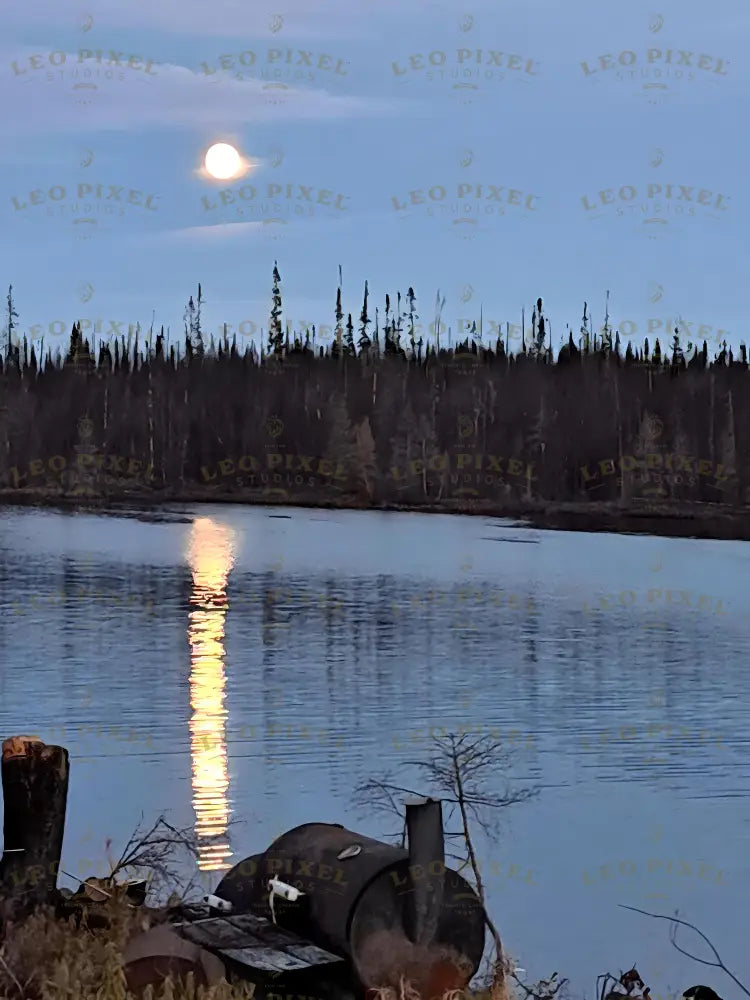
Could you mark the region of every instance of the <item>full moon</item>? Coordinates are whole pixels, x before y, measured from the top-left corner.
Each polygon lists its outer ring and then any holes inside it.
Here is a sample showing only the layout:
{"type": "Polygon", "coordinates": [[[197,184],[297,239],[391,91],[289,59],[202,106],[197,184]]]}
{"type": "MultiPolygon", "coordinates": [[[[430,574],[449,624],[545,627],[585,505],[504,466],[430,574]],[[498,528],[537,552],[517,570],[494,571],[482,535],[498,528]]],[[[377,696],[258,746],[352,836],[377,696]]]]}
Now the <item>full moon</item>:
{"type": "Polygon", "coordinates": [[[241,165],[241,157],[237,150],[232,146],[226,143],[218,143],[211,146],[206,153],[204,162],[205,168],[213,178],[225,180],[237,175],[241,165]]]}

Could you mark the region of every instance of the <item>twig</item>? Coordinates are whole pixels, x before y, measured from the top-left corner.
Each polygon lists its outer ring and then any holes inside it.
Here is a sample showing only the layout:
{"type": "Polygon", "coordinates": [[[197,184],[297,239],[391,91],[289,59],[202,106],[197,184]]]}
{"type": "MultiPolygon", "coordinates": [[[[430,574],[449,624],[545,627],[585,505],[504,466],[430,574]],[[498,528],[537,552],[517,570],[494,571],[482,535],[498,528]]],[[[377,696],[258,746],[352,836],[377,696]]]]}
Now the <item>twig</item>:
{"type": "Polygon", "coordinates": [[[21,1000],[23,1000],[25,993],[24,989],[6,961],[1,951],[0,952],[0,962],[8,975],[18,989],[21,1000]]]}
{"type": "Polygon", "coordinates": [[[656,919],[666,919],[673,925],[670,929],[670,941],[678,952],[693,960],[710,967],[719,968],[726,973],[745,995],[750,997],[750,992],[744,985],[724,964],[716,948],[706,935],[691,923],[677,917],[651,913],[641,909],[623,904],[617,904],[624,908],[649,916],[656,919]],[[696,932],[705,942],[711,950],[716,959],[715,963],[700,958],[686,951],[676,943],[676,935],[677,929],[674,925],[686,926],[696,932]]]}
{"type": "Polygon", "coordinates": [[[519,978],[515,970],[511,970],[510,974],[516,984],[524,990],[526,998],[533,997],[537,1000],[552,1000],[558,993],[569,981],[567,978],[561,979],[555,983],[554,990],[551,986],[558,976],[555,971],[549,979],[542,980],[530,987],[519,978]]]}

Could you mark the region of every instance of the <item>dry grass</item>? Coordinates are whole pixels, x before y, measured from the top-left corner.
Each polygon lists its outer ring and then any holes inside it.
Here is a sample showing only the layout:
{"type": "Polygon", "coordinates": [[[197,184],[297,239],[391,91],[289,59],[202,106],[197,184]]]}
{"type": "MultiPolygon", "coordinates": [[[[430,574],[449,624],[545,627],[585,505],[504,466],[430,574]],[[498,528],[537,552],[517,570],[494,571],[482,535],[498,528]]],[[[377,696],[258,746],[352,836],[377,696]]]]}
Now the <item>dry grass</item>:
{"type": "MultiPolygon", "coordinates": [[[[494,963],[489,983],[483,987],[461,990],[447,990],[438,1000],[519,1000],[519,993],[526,993],[526,1000],[538,999],[546,1000],[547,995],[542,988],[538,992],[535,987],[522,987],[518,993],[511,990],[511,978],[514,973],[514,964],[509,960],[494,963]]],[[[398,988],[386,987],[372,991],[371,1000],[436,1000],[436,998],[423,997],[409,980],[402,976],[398,988]]]]}
{"type": "MultiPolygon", "coordinates": [[[[105,928],[89,926],[84,918],[78,928],[73,918],[68,921],[56,919],[51,911],[36,913],[17,925],[6,924],[0,954],[0,1000],[138,1000],[138,995],[128,991],[123,964],[123,951],[130,938],[165,917],[136,908],[129,908],[125,902],[116,900],[95,909],[108,917],[109,925],[105,928]]],[[[157,988],[147,987],[140,1000],[252,1000],[255,991],[251,984],[222,982],[210,988],[195,986],[192,975],[181,981],[167,980],[157,988]]],[[[512,965],[496,963],[491,981],[485,988],[445,991],[439,1000],[521,1000],[521,995],[511,988],[512,965]]],[[[369,992],[369,1000],[438,1000],[421,994],[409,979],[401,976],[396,988],[391,986],[369,992]]],[[[542,992],[530,989],[523,1000],[552,1000],[542,992]]]]}
{"type": "MultiPolygon", "coordinates": [[[[135,995],[128,992],[122,959],[123,950],[130,936],[143,930],[143,914],[116,904],[107,910],[111,923],[107,929],[90,929],[84,921],[78,929],[72,921],[56,920],[51,913],[36,913],[20,924],[7,926],[0,951],[0,999],[5,1000],[134,1000],[135,995]]],[[[210,989],[195,987],[191,976],[182,982],[165,981],[156,992],[147,987],[145,1000],[250,1000],[253,994],[252,986],[243,984],[231,986],[225,981],[210,989]]]]}

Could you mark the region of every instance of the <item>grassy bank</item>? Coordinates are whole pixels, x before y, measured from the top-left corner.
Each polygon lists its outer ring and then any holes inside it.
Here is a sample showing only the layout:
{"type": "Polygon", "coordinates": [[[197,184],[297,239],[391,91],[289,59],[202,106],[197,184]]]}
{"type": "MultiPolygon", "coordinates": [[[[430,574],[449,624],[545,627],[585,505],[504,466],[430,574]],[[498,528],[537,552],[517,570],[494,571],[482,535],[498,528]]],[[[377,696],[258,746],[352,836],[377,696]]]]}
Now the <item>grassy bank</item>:
{"type": "MultiPolygon", "coordinates": [[[[306,991],[303,997],[282,986],[257,987],[228,973],[226,977],[211,985],[196,985],[193,973],[183,977],[155,977],[154,985],[143,987],[129,982],[125,957],[128,943],[145,930],[162,922],[164,914],[154,915],[142,910],[127,910],[116,904],[106,904],[106,927],[88,926],[85,918],[81,923],[56,919],[52,910],[35,913],[20,924],[5,928],[0,953],[0,996],[6,1000],[262,1000],[325,1000],[306,991]]],[[[440,1000],[564,1000],[569,997],[568,980],[556,973],[547,980],[525,983],[516,972],[513,960],[507,957],[502,964],[496,964],[464,991],[449,991],[440,1000]]],[[[610,975],[599,977],[604,981],[595,1000],[652,1000],[636,969],[632,969],[617,978],[610,975]]],[[[403,978],[398,988],[388,987],[372,991],[366,1000],[436,1000],[420,996],[403,978]]]]}
{"type": "MultiPolygon", "coordinates": [[[[126,961],[127,944],[145,930],[164,922],[164,913],[128,909],[116,904],[107,904],[106,908],[97,908],[97,924],[106,919],[107,926],[89,926],[85,918],[81,921],[56,919],[53,910],[36,912],[18,925],[6,927],[0,954],[0,996],[9,1000],[132,1000],[145,996],[143,988],[130,981],[126,961]]],[[[227,972],[224,979],[212,985],[196,985],[194,976],[170,977],[145,989],[146,995],[152,991],[153,1000],[243,1000],[292,997],[282,985],[258,987],[227,972]]],[[[462,993],[452,991],[444,1000],[514,1000],[506,986],[496,982],[462,993]]],[[[404,982],[401,989],[385,988],[376,992],[375,1000],[421,1000],[404,982]]],[[[304,1000],[325,1000],[308,994],[306,989],[304,1000]]]]}
{"type": "MultiPolygon", "coordinates": [[[[35,913],[17,926],[6,928],[0,956],[0,995],[9,1000],[130,1000],[138,994],[128,990],[122,954],[128,941],[153,923],[141,912],[110,905],[107,910],[109,926],[96,928],[56,919],[52,911],[35,913]]],[[[253,995],[252,987],[242,983],[221,983],[211,988],[196,988],[193,982],[186,980],[170,981],[156,987],[153,996],[162,1000],[195,1000],[199,995],[211,1000],[249,1000],[253,995]]]]}

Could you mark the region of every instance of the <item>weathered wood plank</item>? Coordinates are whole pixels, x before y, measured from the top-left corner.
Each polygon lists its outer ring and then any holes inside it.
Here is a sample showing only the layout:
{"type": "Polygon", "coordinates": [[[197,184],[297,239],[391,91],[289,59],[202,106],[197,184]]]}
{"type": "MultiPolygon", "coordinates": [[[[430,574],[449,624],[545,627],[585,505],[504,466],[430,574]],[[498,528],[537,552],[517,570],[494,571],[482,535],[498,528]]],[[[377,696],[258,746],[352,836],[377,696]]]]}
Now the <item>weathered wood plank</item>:
{"type": "Polygon", "coordinates": [[[317,946],[300,941],[300,943],[287,946],[285,949],[286,954],[293,955],[311,966],[323,964],[332,964],[336,962],[343,962],[344,959],[322,949],[317,946]]]}
{"type": "Polygon", "coordinates": [[[272,925],[268,927],[248,927],[239,923],[240,918],[219,918],[199,921],[191,924],[179,924],[192,934],[200,936],[202,940],[211,940],[221,947],[251,947],[255,946],[282,947],[299,939],[283,930],[272,925]]]}
{"type": "Polygon", "coordinates": [[[317,966],[341,963],[343,959],[262,918],[249,914],[233,917],[212,917],[200,920],[175,924],[174,928],[186,939],[211,951],[254,969],[270,972],[296,971],[317,966]]]}
{"type": "Polygon", "coordinates": [[[290,972],[304,970],[310,968],[310,963],[301,960],[283,952],[264,948],[246,948],[242,949],[221,949],[221,955],[251,968],[268,972],[290,972]]]}

